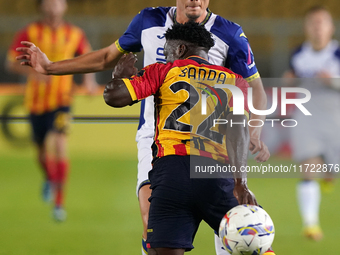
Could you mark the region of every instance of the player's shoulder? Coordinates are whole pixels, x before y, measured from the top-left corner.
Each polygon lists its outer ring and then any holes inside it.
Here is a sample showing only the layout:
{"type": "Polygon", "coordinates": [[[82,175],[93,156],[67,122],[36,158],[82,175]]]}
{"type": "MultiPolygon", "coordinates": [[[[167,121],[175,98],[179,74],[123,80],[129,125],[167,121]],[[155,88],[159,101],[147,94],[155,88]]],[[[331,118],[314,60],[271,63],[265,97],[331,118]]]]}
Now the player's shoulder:
{"type": "Polygon", "coordinates": [[[39,20],[35,20],[37,21],[33,21],[29,23],[20,29],[20,31],[27,31],[31,29],[38,28],[43,26],[43,23],[39,20]]]}
{"type": "Polygon", "coordinates": [[[291,58],[297,57],[298,56],[306,50],[306,44],[304,43],[302,44],[301,44],[294,48],[291,54],[291,58]]]}
{"type": "Polygon", "coordinates": [[[235,86],[236,86],[243,90],[248,88],[249,86],[248,82],[243,78],[243,76],[234,72],[228,68],[221,66],[217,65],[213,65],[209,67],[212,69],[222,71],[226,74],[227,79],[231,79],[235,81],[235,86]]]}
{"type": "MultiPolygon", "coordinates": [[[[222,70],[227,73],[231,76],[236,79],[244,79],[243,76],[234,72],[228,68],[226,67],[221,67],[223,68],[222,70]]],[[[217,69],[217,67],[220,68],[220,66],[216,66],[217,69]]]]}
{"type": "Polygon", "coordinates": [[[213,14],[213,16],[215,16],[214,24],[212,28],[221,30],[225,30],[222,32],[226,32],[229,34],[235,34],[241,27],[240,25],[232,21],[226,19],[216,14],[213,14]],[[227,30],[229,31],[226,31],[227,30]]]}
{"type": "Polygon", "coordinates": [[[143,70],[146,71],[150,72],[154,72],[154,70],[157,70],[161,72],[166,72],[171,69],[174,65],[174,63],[169,62],[165,63],[161,62],[157,62],[152,64],[151,64],[144,67],[143,70]]]}
{"type": "Polygon", "coordinates": [[[145,8],[137,15],[141,15],[142,21],[143,19],[144,28],[146,28],[154,26],[164,26],[166,21],[167,15],[172,8],[175,8],[173,7],[147,7],[149,8],[145,8]]]}
{"type": "Polygon", "coordinates": [[[65,22],[64,24],[64,28],[69,30],[73,30],[71,31],[74,32],[83,33],[83,29],[78,26],[73,24],[69,22],[65,22]]]}
{"type": "Polygon", "coordinates": [[[17,31],[16,34],[17,37],[28,36],[29,32],[30,31],[34,31],[38,30],[42,28],[42,22],[38,20],[36,21],[34,21],[27,24],[17,31]]]}
{"type": "Polygon", "coordinates": [[[242,27],[238,24],[229,20],[226,19],[218,15],[214,14],[213,13],[212,17],[214,21],[213,25],[211,27],[210,32],[214,34],[224,41],[227,42],[233,41],[234,37],[240,37],[245,36],[243,32],[242,27]]]}
{"type": "Polygon", "coordinates": [[[332,40],[332,45],[334,49],[334,53],[335,57],[339,59],[340,61],[340,46],[339,41],[335,40],[332,40]]]}
{"type": "Polygon", "coordinates": [[[229,69],[225,67],[223,67],[223,71],[227,73],[228,73],[228,77],[234,80],[235,82],[235,86],[243,90],[244,93],[248,87],[249,88],[250,87],[248,83],[244,78],[242,75],[236,73],[229,69]]]}
{"type": "Polygon", "coordinates": [[[226,67],[218,65],[212,64],[205,64],[204,62],[204,65],[208,68],[216,70],[221,71],[228,74],[228,77],[235,78],[240,78],[244,79],[243,78],[241,75],[234,72],[230,69],[226,67]]]}
{"type": "Polygon", "coordinates": [[[162,71],[167,72],[176,65],[175,64],[176,60],[175,62],[171,63],[173,62],[162,63],[164,62],[159,62],[155,63],[157,64],[159,69],[164,70],[162,71]]]}
{"type": "Polygon", "coordinates": [[[156,62],[152,64],[150,64],[148,65],[143,68],[144,69],[148,69],[153,67],[160,68],[164,68],[165,66],[172,65],[172,63],[170,62],[165,63],[161,62],[156,62]]]}

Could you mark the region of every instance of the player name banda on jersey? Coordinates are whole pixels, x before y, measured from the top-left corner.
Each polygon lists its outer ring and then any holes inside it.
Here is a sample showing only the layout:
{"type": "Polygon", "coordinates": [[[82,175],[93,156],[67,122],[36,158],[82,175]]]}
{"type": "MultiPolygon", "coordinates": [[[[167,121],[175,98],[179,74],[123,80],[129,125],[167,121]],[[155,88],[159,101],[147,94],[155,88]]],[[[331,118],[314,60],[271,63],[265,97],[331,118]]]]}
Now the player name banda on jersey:
{"type": "MultiPolygon", "coordinates": [[[[229,163],[226,149],[225,136],[227,131],[224,125],[213,127],[214,119],[224,118],[232,109],[232,94],[229,89],[214,88],[214,84],[220,84],[225,83],[236,86],[242,90],[245,99],[247,98],[247,90],[249,86],[245,80],[240,76],[225,68],[220,66],[212,65],[204,59],[196,56],[192,56],[184,60],[178,60],[173,63],[164,64],[158,63],[146,67],[138,74],[129,79],[123,79],[130,93],[132,100],[138,101],[151,95],[155,95],[156,110],[155,135],[153,150],[154,158],[162,157],[168,155],[198,155],[212,158],[224,163],[229,163]],[[202,107],[206,108],[205,114],[202,114],[202,107]]],[[[245,112],[249,113],[247,102],[245,101],[245,112]]]]}
{"type": "MultiPolygon", "coordinates": [[[[196,81],[213,81],[217,84],[226,84],[228,78],[226,73],[222,72],[216,72],[218,71],[212,69],[208,70],[207,69],[206,67],[202,68],[192,67],[187,67],[183,69],[181,69],[182,73],[178,76],[181,77],[188,77],[186,78],[192,79],[196,81]]],[[[230,76],[229,79],[230,81],[230,76]]]]}

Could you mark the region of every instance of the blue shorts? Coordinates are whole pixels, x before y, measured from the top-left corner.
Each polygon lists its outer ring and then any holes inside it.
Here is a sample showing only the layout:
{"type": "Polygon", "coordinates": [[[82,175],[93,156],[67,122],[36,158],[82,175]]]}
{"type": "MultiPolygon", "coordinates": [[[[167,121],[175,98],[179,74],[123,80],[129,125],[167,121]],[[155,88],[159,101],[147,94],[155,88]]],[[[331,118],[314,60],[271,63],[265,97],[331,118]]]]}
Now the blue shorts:
{"type": "Polygon", "coordinates": [[[70,121],[70,107],[61,107],[51,112],[47,112],[42,114],[30,114],[29,118],[31,123],[33,134],[33,140],[39,145],[43,144],[46,137],[46,135],[49,131],[53,131],[61,133],[65,133],[67,131],[70,121]]]}
{"type": "MultiPolygon", "coordinates": [[[[234,183],[234,179],[190,179],[190,158],[195,156],[180,156],[172,155],[157,159],[149,175],[151,183],[152,194],[149,200],[151,202],[150,206],[147,236],[147,244],[148,248],[180,248],[188,251],[194,248],[192,244],[196,233],[200,223],[203,219],[214,230],[218,232],[220,221],[228,210],[238,205],[238,200],[233,196],[234,183]]],[[[197,156],[196,163],[201,157],[205,164],[217,165],[215,160],[197,156]]]]}

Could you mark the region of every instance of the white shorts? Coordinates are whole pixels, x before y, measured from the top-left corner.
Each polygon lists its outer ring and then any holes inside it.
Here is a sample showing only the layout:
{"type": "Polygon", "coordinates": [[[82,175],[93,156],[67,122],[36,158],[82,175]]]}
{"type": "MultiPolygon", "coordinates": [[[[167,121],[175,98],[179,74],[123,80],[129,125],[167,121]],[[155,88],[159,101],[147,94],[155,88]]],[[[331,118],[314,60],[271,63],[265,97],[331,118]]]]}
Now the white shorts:
{"type": "Polygon", "coordinates": [[[138,167],[137,182],[136,193],[138,197],[139,190],[142,186],[150,183],[148,176],[149,171],[152,169],[152,151],[151,147],[153,143],[154,139],[154,98],[155,97],[151,96],[142,101],[141,105],[140,122],[136,136],[137,145],[138,153],[138,167]]]}
{"type": "Polygon", "coordinates": [[[140,188],[145,185],[150,183],[148,175],[149,172],[152,168],[152,163],[151,165],[152,159],[152,155],[151,146],[153,142],[153,138],[144,138],[137,142],[138,154],[138,167],[137,182],[136,193],[138,198],[138,193],[140,188]]]}

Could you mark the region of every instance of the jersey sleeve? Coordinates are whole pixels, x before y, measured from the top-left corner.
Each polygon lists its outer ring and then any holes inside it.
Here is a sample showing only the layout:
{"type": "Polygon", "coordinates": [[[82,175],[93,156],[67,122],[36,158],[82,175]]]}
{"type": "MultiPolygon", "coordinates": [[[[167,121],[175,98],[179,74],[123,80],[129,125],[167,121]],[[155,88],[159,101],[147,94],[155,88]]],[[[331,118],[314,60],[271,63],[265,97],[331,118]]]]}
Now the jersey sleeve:
{"type": "MultiPolygon", "coordinates": [[[[247,81],[240,76],[238,74],[235,79],[236,79],[235,83],[236,87],[237,87],[242,91],[244,99],[244,113],[247,117],[249,120],[249,115],[248,96],[248,91],[249,85],[247,81]]],[[[232,94],[232,96],[228,103],[229,111],[232,112],[233,110],[233,105],[234,97],[232,94]]]]}
{"type": "Polygon", "coordinates": [[[16,33],[16,34],[13,41],[12,40],[12,44],[11,44],[7,54],[7,60],[11,62],[15,62],[16,60],[16,56],[20,55],[20,53],[16,51],[16,48],[24,46],[21,43],[21,41],[29,41],[27,31],[26,29],[23,29],[16,33]]]}
{"type": "Polygon", "coordinates": [[[140,52],[142,49],[141,35],[143,27],[143,18],[144,10],[143,10],[135,16],[129,25],[127,29],[123,35],[115,42],[115,44],[119,51],[123,53],[134,52],[140,52]]]}
{"type": "Polygon", "coordinates": [[[338,47],[335,52],[336,53],[334,53],[336,57],[338,60],[339,62],[340,60],[340,46],[338,46],[338,47]]]}
{"type": "Polygon", "coordinates": [[[254,59],[253,53],[250,46],[248,39],[243,31],[241,27],[236,31],[230,46],[227,58],[228,60],[226,64],[229,66],[226,66],[234,72],[242,76],[249,82],[259,77],[260,77],[254,59]]]}
{"type": "Polygon", "coordinates": [[[90,44],[86,36],[84,31],[82,30],[81,29],[81,34],[79,44],[76,51],[76,55],[80,55],[90,52],[92,49],[90,44]]]}
{"type": "Polygon", "coordinates": [[[126,86],[128,90],[133,101],[138,101],[155,94],[162,85],[166,75],[167,65],[156,63],[151,65],[144,67],[138,74],[133,76],[130,78],[126,78],[122,79],[126,86]]]}

